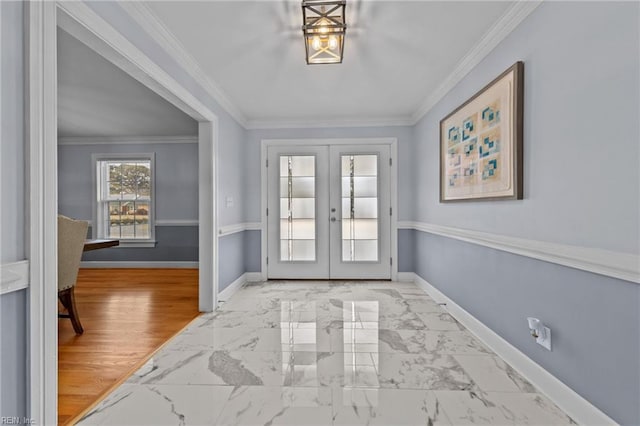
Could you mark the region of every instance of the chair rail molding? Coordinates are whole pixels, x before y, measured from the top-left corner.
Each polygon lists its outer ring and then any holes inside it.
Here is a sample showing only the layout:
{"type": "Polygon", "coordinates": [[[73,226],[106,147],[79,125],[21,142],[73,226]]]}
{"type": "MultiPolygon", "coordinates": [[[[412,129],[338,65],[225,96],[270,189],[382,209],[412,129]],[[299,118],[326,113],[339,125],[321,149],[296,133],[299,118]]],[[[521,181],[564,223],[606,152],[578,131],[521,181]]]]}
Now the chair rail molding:
{"type": "Polygon", "coordinates": [[[230,225],[224,226],[219,228],[219,236],[225,236],[234,234],[240,232],[252,230],[261,230],[261,223],[257,222],[247,222],[245,223],[241,223],[230,225]]]}
{"type": "Polygon", "coordinates": [[[632,254],[578,246],[520,238],[497,234],[476,231],[422,222],[403,221],[398,223],[398,229],[410,229],[455,239],[552,263],[640,284],[640,256],[632,254]]]}
{"type": "Polygon", "coordinates": [[[29,284],[29,260],[23,260],[23,261],[8,263],[0,265],[0,295],[28,288],[29,284]]]}

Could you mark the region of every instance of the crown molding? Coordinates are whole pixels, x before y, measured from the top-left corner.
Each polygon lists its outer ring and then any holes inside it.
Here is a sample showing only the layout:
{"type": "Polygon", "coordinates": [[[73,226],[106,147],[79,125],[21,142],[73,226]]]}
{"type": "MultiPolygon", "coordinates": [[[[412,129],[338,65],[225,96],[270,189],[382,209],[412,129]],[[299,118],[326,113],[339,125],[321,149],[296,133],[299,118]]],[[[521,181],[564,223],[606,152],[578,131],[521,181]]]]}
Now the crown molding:
{"type": "Polygon", "coordinates": [[[322,120],[303,119],[295,120],[250,120],[246,128],[250,130],[269,129],[287,129],[310,128],[328,128],[351,127],[379,127],[408,126],[413,125],[412,117],[375,117],[371,118],[354,118],[350,119],[340,118],[333,118],[322,120]]]}
{"type": "Polygon", "coordinates": [[[514,3],[495,23],[478,42],[458,63],[454,69],[449,75],[426,99],[423,103],[413,115],[410,121],[412,125],[416,124],[451,90],[474,68],[504,39],[531,13],[542,3],[542,0],[536,0],[528,1],[522,0],[514,3]]]}
{"type": "Polygon", "coordinates": [[[219,103],[221,107],[225,110],[243,127],[247,128],[247,118],[242,112],[229,98],[219,85],[205,73],[193,56],[189,54],[185,47],[164,24],[160,18],[146,5],[141,2],[133,1],[125,1],[118,3],[135,21],[175,59],[177,63],[182,65],[201,87],[206,90],[209,95],[219,103]]]}
{"type": "Polygon", "coordinates": [[[543,0],[522,0],[514,3],[494,24],[479,41],[458,63],[454,69],[440,85],[431,93],[414,113],[406,117],[380,117],[344,119],[340,118],[333,118],[322,120],[305,119],[291,120],[248,119],[240,109],[232,102],[219,85],[205,73],[193,56],[188,53],[184,46],[149,7],[141,2],[120,2],[121,7],[179,63],[183,66],[198,83],[243,127],[248,130],[273,129],[360,127],[411,126],[417,124],[428,112],[531,13],[541,4],[543,0]]]}
{"type": "Polygon", "coordinates": [[[198,136],[117,136],[115,137],[77,136],[71,137],[58,137],[58,145],[100,145],[104,144],[115,145],[146,144],[194,144],[198,143],[198,136]]]}
{"type": "Polygon", "coordinates": [[[422,222],[403,221],[398,223],[398,229],[411,229],[467,242],[507,252],[569,267],[640,284],[640,256],[634,254],[542,241],[520,238],[497,234],[464,229],[422,222]]]}

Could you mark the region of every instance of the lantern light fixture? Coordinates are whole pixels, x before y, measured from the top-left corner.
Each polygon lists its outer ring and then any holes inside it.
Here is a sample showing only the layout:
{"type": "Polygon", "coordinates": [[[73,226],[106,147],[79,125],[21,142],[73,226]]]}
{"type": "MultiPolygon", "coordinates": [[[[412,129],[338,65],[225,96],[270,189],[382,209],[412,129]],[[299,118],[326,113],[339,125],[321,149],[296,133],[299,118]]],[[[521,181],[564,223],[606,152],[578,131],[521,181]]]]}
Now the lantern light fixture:
{"type": "Polygon", "coordinates": [[[307,64],[326,64],[341,63],[343,58],[344,44],[344,38],[346,31],[345,11],[346,7],[346,0],[302,0],[303,22],[302,28],[305,44],[306,58],[307,64]]]}

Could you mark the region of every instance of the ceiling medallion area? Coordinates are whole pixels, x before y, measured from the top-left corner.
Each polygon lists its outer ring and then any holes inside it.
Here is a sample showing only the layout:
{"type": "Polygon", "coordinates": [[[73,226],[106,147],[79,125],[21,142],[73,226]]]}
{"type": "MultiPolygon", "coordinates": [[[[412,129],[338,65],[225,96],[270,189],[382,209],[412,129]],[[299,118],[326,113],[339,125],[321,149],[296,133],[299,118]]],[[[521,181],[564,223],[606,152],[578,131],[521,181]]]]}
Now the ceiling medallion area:
{"type": "Polygon", "coordinates": [[[332,1],[324,0],[302,0],[303,23],[302,28],[305,44],[306,58],[307,64],[331,64],[342,63],[344,48],[344,39],[347,27],[345,18],[346,0],[340,0],[332,1]]]}

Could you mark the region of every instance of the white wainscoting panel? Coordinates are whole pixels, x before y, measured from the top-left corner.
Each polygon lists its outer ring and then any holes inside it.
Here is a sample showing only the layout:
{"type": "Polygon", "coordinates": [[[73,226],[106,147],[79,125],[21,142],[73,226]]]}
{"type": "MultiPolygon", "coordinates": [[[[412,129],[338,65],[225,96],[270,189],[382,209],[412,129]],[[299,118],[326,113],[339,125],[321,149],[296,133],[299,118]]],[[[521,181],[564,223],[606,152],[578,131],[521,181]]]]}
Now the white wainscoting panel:
{"type": "Polygon", "coordinates": [[[412,229],[476,244],[507,252],[594,273],[640,284],[640,256],[626,253],[534,240],[507,236],[421,222],[398,222],[398,229],[412,229]]]}
{"type": "Polygon", "coordinates": [[[29,261],[27,260],[4,264],[0,265],[0,294],[4,294],[28,288],[29,284],[29,261]]]}

